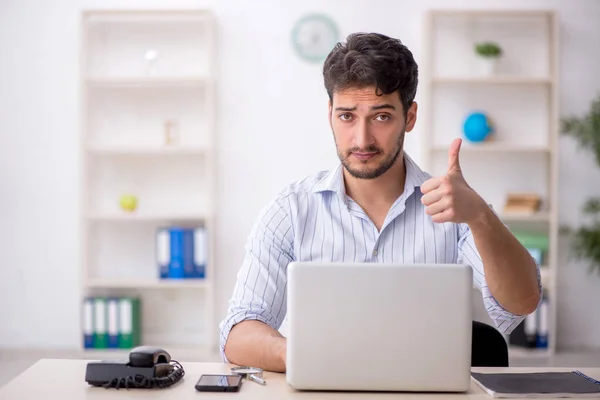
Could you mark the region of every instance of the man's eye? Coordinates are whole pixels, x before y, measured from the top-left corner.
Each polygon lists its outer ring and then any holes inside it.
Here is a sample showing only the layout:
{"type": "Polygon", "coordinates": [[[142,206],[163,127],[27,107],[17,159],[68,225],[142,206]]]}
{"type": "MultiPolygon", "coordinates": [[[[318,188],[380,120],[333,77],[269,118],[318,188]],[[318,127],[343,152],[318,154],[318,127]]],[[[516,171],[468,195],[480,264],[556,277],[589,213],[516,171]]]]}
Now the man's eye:
{"type": "Polygon", "coordinates": [[[381,114],[383,115],[379,115],[375,118],[378,119],[380,121],[388,121],[391,117],[389,115],[381,114]]]}
{"type": "Polygon", "coordinates": [[[348,121],[352,118],[350,114],[340,114],[339,117],[342,121],[348,121]]]}

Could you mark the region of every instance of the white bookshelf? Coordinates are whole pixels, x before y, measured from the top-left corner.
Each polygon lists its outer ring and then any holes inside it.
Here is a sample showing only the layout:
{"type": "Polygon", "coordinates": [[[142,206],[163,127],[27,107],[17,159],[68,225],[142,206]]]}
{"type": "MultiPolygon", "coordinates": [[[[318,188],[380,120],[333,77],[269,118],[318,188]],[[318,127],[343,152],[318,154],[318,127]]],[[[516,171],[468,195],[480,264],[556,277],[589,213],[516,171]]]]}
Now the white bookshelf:
{"type": "Polygon", "coordinates": [[[470,84],[475,85],[482,84],[495,85],[493,84],[508,85],[528,85],[532,86],[537,85],[547,85],[552,83],[549,77],[531,77],[509,76],[437,76],[432,78],[432,82],[436,84],[470,84]]]}
{"type": "Polygon", "coordinates": [[[122,289],[122,288],[137,289],[143,288],[148,289],[183,289],[187,288],[198,289],[204,289],[210,286],[211,282],[205,279],[196,279],[174,280],[151,278],[92,278],[87,281],[88,288],[104,288],[113,289],[117,288],[122,289]]]}
{"type": "Polygon", "coordinates": [[[186,77],[163,77],[159,76],[147,77],[100,77],[90,77],[87,81],[88,86],[98,88],[125,88],[144,87],[148,88],[169,87],[205,87],[211,84],[210,78],[204,77],[196,77],[192,76],[186,77]]]}
{"type": "Polygon", "coordinates": [[[166,213],[148,212],[144,213],[140,212],[131,213],[119,212],[110,212],[92,213],[88,214],[88,219],[94,221],[135,221],[160,222],[164,224],[171,222],[190,222],[195,221],[199,222],[206,221],[210,216],[201,212],[195,213],[183,213],[175,211],[175,212],[166,213]]]}
{"type": "Polygon", "coordinates": [[[549,237],[549,251],[541,269],[543,285],[550,301],[549,316],[549,346],[547,350],[511,348],[511,357],[545,357],[553,355],[556,349],[557,259],[558,209],[557,199],[558,171],[558,58],[558,27],[556,15],[552,11],[472,10],[432,10],[425,15],[424,50],[420,87],[419,119],[421,128],[423,166],[434,175],[442,174],[447,170],[449,144],[456,137],[464,138],[459,159],[467,182],[492,205],[506,225],[512,230],[547,233],[549,237]],[[463,135],[463,123],[468,114],[476,111],[485,111],[494,123],[495,132],[491,140],[481,143],[471,143],[463,135]],[[502,213],[508,192],[535,192],[542,196],[542,210],[532,215],[502,213]],[[503,54],[494,73],[484,75],[478,67],[474,44],[482,41],[495,41],[501,45],[503,54]]]}
{"type": "Polygon", "coordinates": [[[206,148],[199,146],[186,146],[172,145],[167,147],[155,145],[132,145],[134,144],[124,145],[98,144],[93,144],[88,146],[87,151],[92,154],[117,155],[184,155],[188,154],[201,156],[207,152],[206,148]]]}
{"type": "MultiPolygon", "coordinates": [[[[491,154],[495,153],[499,154],[504,153],[524,153],[525,157],[529,153],[547,153],[553,151],[550,147],[543,145],[519,146],[506,143],[496,144],[491,144],[471,145],[468,143],[464,143],[461,147],[461,153],[486,153],[491,154]]],[[[442,152],[447,154],[450,146],[444,145],[434,145],[431,150],[434,152],[442,152]]]]}
{"type": "Polygon", "coordinates": [[[216,347],[216,325],[214,319],[214,210],[215,202],[214,175],[216,50],[214,17],[210,12],[199,10],[91,10],[82,13],[81,82],[81,162],[82,166],[81,193],[81,280],[83,296],[135,296],[141,299],[141,335],[143,344],[152,344],[166,348],[207,349],[216,347]],[[205,226],[208,237],[208,260],[204,279],[159,280],[159,268],[156,261],[156,231],[158,227],[173,226],[205,226]],[[124,193],[137,196],[138,205],[135,211],[122,210],[118,200],[124,193]]]}

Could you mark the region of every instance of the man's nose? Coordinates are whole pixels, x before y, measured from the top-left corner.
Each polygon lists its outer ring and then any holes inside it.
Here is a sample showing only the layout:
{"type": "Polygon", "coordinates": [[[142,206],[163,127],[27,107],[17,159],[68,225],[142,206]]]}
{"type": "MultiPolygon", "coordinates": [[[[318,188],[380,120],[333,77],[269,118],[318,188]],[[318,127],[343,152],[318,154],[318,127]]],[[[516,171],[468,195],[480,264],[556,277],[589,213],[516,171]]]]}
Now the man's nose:
{"type": "Polygon", "coordinates": [[[374,143],[374,138],[367,123],[363,122],[356,125],[355,138],[355,146],[361,149],[365,149],[374,143]]]}

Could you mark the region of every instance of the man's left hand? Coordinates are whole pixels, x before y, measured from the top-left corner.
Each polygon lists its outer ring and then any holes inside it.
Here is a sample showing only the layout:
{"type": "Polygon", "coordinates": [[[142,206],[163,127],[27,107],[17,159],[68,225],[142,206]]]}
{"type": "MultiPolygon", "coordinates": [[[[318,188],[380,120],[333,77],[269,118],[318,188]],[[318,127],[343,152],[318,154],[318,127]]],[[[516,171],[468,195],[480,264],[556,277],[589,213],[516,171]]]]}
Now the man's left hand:
{"type": "Polygon", "coordinates": [[[448,163],[448,170],[445,175],[429,179],[421,185],[421,191],[423,195],[421,201],[426,207],[426,213],[431,216],[433,222],[440,223],[446,222],[463,223],[469,224],[475,221],[478,216],[488,207],[484,200],[468,185],[463,176],[459,161],[459,153],[462,139],[456,139],[450,144],[448,163]]]}

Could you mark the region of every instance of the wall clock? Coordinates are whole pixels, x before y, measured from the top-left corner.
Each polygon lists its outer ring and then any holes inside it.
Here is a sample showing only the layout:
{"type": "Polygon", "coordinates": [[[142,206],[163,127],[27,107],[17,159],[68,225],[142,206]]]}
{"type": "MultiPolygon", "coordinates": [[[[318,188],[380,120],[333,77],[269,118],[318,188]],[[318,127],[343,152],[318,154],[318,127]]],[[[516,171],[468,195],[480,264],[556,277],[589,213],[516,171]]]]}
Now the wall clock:
{"type": "Polygon", "coordinates": [[[299,57],[306,61],[313,62],[320,62],[324,60],[339,40],[338,33],[338,29],[334,21],[326,15],[320,14],[308,14],[297,21],[292,30],[292,41],[295,51],[299,57]]]}

